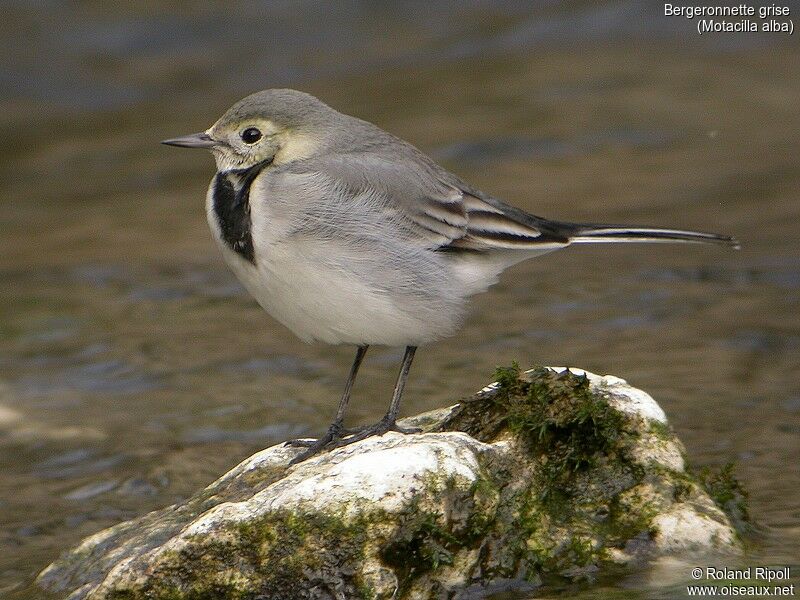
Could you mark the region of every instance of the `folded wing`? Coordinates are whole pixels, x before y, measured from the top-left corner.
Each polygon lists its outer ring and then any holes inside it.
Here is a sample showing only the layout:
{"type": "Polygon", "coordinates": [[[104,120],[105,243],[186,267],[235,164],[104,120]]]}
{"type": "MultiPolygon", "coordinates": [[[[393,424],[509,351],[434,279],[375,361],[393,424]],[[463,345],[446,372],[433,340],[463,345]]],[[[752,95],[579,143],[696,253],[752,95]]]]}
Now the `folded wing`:
{"type": "Polygon", "coordinates": [[[410,147],[405,147],[406,154],[395,161],[369,153],[338,154],[325,157],[319,167],[326,175],[335,179],[338,188],[356,196],[367,194],[384,203],[383,209],[390,215],[407,238],[424,247],[439,251],[462,251],[483,252],[517,250],[539,252],[553,250],[573,243],[658,242],[716,243],[737,247],[739,243],[733,238],[716,234],[656,227],[574,223],[555,221],[532,215],[472,188],[410,147]]]}

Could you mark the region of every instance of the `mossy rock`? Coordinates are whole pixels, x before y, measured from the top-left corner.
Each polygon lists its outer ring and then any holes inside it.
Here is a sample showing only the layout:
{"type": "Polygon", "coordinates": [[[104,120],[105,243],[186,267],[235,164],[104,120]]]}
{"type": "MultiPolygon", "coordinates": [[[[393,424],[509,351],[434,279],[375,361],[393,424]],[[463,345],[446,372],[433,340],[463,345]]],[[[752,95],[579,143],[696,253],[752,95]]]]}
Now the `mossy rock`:
{"type": "Polygon", "coordinates": [[[615,377],[601,377],[578,370],[539,368],[523,373],[515,366],[497,371],[498,381],[460,404],[405,420],[404,424],[423,428],[423,433],[411,435],[391,433],[354,444],[288,467],[298,449],[278,445],[258,453],[188,500],[96,534],[44,570],[37,582],[50,590],[68,592],[71,600],[130,599],[405,599],[451,598],[486,590],[530,589],[552,581],[587,579],[633,567],[664,553],[738,552],[741,546],[735,530],[746,517],[745,495],[731,473],[692,475],[684,467],[684,449],[668,425],[664,413],[650,396],[615,377]],[[725,510],[737,519],[734,528],[725,510]]]}

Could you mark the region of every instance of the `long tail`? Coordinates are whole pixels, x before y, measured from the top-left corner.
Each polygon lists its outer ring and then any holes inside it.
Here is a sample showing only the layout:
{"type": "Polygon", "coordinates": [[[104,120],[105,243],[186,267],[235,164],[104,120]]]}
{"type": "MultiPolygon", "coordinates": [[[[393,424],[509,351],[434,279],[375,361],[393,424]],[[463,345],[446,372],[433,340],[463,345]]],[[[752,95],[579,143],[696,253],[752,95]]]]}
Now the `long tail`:
{"type": "Polygon", "coordinates": [[[468,218],[466,236],[453,241],[448,246],[453,249],[493,248],[548,252],[575,243],[617,243],[650,242],[681,243],[707,243],[727,246],[737,249],[741,246],[734,237],[712,233],[657,227],[647,227],[631,225],[577,223],[547,219],[528,213],[490,196],[469,194],[464,197],[468,218]]]}
{"type": "Polygon", "coordinates": [[[565,224],[570,226],[568,235],[571,243],[611,243],[644,242],[685,243],[707,243],[725,245],[739,250],[740,245],[737,239],[733,237],[711,233],[664,228],[615,225],[589,224],[565,224]]]}

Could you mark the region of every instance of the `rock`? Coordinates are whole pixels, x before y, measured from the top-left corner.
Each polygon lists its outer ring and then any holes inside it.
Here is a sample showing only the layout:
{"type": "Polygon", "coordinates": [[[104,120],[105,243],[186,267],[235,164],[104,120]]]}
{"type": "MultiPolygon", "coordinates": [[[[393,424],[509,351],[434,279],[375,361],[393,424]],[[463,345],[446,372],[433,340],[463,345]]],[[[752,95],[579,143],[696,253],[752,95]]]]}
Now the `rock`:
{"type": "Polygon", "coordinates": [[[602,377],[578,370],[538,368],[523,374],[516,368],[498,370],[498,381],[459,405],[404,420],[403,425],[421,427],[424,433],[409,435],[390,433],[323,454],[293,467],[286,464],[301,450],[278,445],[255,454],[190,499],[94,534],[43,571],[37,581],[42,587],[69,595],[70,600],[217,598],[255,598],[272,600],[373,598],[378,599],[478,598],[490,591],[528,590],[552,580],[592,579],[609,570],[631,569],[654,557],[677,553],[740,552],[735,526],[685,466],[685,450],[668,425],[663,411],[649,395],[612,376],[602,377]]]}

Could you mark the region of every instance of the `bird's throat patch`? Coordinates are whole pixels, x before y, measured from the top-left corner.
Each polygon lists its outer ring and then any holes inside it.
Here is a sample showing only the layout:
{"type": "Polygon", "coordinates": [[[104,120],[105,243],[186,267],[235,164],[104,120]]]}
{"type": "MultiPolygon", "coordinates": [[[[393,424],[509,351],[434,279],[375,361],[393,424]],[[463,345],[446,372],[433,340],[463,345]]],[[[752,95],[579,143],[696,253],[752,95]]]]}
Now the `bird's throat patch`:
{"type": "Polygon", "coordinates": [[[238,169],[217,173],[214,180],[213,191],[213,209],[219,226],[222,239],[229,248],[251,263],[255,265],[255,256],[251,228],[250,188],[253,181],[263,168],[270,164],[271,159],[257,164],[246,169],[238,169]]]}

